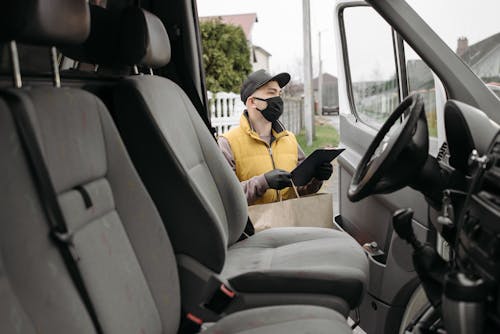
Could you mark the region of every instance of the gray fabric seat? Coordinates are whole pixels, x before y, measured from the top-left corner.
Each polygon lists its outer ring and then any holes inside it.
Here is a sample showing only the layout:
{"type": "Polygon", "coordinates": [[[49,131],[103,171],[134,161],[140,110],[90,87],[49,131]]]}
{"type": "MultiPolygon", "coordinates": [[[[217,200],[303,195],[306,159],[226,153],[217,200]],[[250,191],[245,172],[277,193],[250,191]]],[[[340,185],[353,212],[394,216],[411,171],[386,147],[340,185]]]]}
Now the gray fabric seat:
{"type": "MultiPolygon", "coordinates": [[[[180,289],[175,257],[167,233],[154,205],[135,171],[105,106],[96,96],[82,90],[66,88],[36,87],[0,91],[0,186],[3,192],[0,207],[0,333],[96,333],[95,329],[59,251],[52,238],[43,205],[35,184],[31,166],[28,161],[14,122],[13,113],[25,110],[33,127],[68,228],[78,267],[104,333],[178,333],[180,318],[180,289]]],[[[3,26],[0,42],[13,39],[39,44],[78,43],[88,32],[88,13],[86,0],[36,0],[4,3],[0,13],[1,22],[24,22],[26,26],[3,26]],[[36,10],[58,7],[58,11],[36,10]]],[[[350,332],[341,315],[331,310],[307,306],[287,306],[235,313],[209,329],[207,333],[248,333],[252,323],[259,325],[252,331],[260,333],[350,332]]]]}
{"type": "MultiPolygon", "coordinates": [[[[237,178],[225,160],[217,145],[188,97],[178,85],[164,77],[141,75],[127,78],[118,84],[114,92],[113,116],[135,165],[155,203],[171,236],[176,254],[189,257],[214,273],[219,273],[240,291],[268,293],[275,289],[282,294],[314,293],[334,297],[342,296],[350,308],[356,307],[361,301],[368,279],[368,265],[364,252],[354,239],[344,232],[331,229],[297,228],[286,230],[273,229],[253,236],[242,242],[237,242],[247,222],[247,202],[237,178]]],[[[135,8],[126,13],[122,21],[128,28],[133,27],[134,31],[142,31],[141,38],[122,38],[117,59],[121,59],[125,64],[156,68],[167,64],[170,59],[170,46],[167,34],[161,22],[151,14],[144,11],[141,17],[135,8]]],[[[186,276],[193,276],[194,269],[186,276]]],[[[181,270],[181,285],[184,276],[181,270]]]]}
{"type": "Polygon", "coordinates": [[[362,282],[365,278],[364,265],[364,258],[351,256],[356,251],[358,247],[340,233],[328,233],[316,228],[303,228],[298,231],[294,228],[281,228],[276,230],[268,230],[258,233],[254,237],[246,239],[231,246],[228,251],[228,255],[222,275],[228,278],[232,286],[239,291],[252,292],[283,292],[323,293],[328,292],[351,302],[350,306],[355,307],[354,300],[361,298],[358,294],[363,290],[362,282]]]}
{"type": "MultiPolygon", "coordinates": [[[[38,88],[14,91],[32,118],[67,222],[73,235],[75,249],[80,258],[79,265],[104,333],[176,333],[179,325],[180,313],[180,291],[175,260],[167,234],[153,204],[137,176],[103,104],[91,94],[71,89],[38,88]],[[91,208],[86,208],[80,193],[73,188],[81,184],[88,193],[93,204],[91,208]]],[[[0,98],[0,154],[6,158],[0,161],[0,186],[4,191],[0,216],[0,333],[94,333],[90,319],[67,272],[59,253],[50,238],[48,227],[11,114],[4,102],[0,98]]],[[[205,333],[331,333],[350,333],[349,329],[342,315],[329,309],[302,305],[264,308],[235,313],[209,329],[205,333]]]]}
{"type": "Polygon", "coordinates": [[[231,328],[231,333],[246,334],[274,333],[278,334],[283,333],[313,333],[317,334],[348,333],[352,332],[345,320],[339,313],[335,314],[330,310],[325,308],[312,306],[304,307],[305,306],[289,305],[291,306],[270,307],[260,308],[239,312],[232,315],[221,320],[203,333],[210,334],[217,334],[228,333],[226,328],[231,328]]]}

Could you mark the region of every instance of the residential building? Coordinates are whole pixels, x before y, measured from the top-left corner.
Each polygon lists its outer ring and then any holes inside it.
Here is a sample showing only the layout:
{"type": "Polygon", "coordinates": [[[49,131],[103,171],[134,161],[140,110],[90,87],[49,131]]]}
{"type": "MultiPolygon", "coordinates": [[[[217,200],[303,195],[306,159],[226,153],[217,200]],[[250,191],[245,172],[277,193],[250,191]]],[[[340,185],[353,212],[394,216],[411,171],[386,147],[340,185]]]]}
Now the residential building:
{"type": "Polygon", "coordinates": [[[243,29],[250,49],[250,54],[252,67],[253,71],[261,69],[270,70],[269,61],[271,54],[261,47],[254,44],[253,41],[252,33],[254,25],[258,20],[256,13],[245,13],[247,14],[224,15],[199,17],[200,21],[219,20],[223,23],[228,24],[239,26],[243,29]]]}

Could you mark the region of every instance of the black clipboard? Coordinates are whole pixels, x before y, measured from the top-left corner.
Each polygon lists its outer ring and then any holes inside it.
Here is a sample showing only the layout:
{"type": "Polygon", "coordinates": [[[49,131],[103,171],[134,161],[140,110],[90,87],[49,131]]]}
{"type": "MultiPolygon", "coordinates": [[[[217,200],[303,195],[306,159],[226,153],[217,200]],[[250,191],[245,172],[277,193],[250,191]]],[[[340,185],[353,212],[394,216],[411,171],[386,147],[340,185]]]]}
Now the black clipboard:
{"type": "Polygon", "coordinates": [[[302,186],[307,184],[312,178],[315,173],[316,169],[323,163],[332,161],[346,149],[342,148],[335,148],[327,148],[317,149],[310,154],[306,159],[291,172],[293,182],[295,186],[302,186]]]}

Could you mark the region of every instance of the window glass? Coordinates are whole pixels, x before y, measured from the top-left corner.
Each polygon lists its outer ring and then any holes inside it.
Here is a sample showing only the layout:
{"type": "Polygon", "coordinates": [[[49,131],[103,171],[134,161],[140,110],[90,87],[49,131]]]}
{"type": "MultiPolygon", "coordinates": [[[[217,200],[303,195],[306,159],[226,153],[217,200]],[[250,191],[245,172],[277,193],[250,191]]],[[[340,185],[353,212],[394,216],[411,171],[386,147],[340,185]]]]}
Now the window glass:
{"type": "Polygon", "coordinates": [[[440,37],[471,69],[496,95],[500,88],[500,22],[499,18],[500,8],[500,1],[496,0],[467,1],[445,0],[425,1],[417,0],[406,0],[440,37]]]}
{"type": "Polygon", "coordinates": [[[344,10],[343,15],[345,33],[354,105],[358,116],[362,121],[376,128],[380,128],[383,123],[399,103],[398,87],[392,33],[390,26],[370,7],[349,7],[344,10]]]}
{"type": "Polygon", "coordinates": [[[433,137],[437,137],[437,125],[436,102],[435,85],[433,73],[423,60],[417,55],[409,45],[405,41],[404,46],[409,94],[419,93],[423,96],[429,131],[429,136],[433,137]]]}

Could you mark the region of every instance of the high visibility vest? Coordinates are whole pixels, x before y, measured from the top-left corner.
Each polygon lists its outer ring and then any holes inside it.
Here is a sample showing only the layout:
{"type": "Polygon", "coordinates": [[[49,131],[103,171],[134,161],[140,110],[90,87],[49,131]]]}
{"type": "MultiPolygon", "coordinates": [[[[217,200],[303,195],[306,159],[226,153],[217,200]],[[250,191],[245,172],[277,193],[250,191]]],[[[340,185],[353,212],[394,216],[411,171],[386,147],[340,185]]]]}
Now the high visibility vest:
{"type": "MultiPolygon", "coordinates": [[[[236,174],[240,181],[245,181],[255,176],[263,174],[276,168],[291,171],[298,165],[298,144],[294,134],[285,130],[277,133],[273,128],[272,133],[275,138],[271,145],[264,141],[260,137],[255,131],[251,129],[249,122],[245,114],[240,117],[240,123],[239,127],[234,127],[229,131],[222,135],[228,140],[232,151],[236,167],[236,174]]],[[[258,204],[274,202],[279,200],[279,193],[281,193],[282,199],[296,198],[293,188],[286,188],[279,191],[273,189],[269,189],[258,199],[253,204],[258,204]]]]}

